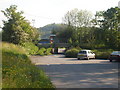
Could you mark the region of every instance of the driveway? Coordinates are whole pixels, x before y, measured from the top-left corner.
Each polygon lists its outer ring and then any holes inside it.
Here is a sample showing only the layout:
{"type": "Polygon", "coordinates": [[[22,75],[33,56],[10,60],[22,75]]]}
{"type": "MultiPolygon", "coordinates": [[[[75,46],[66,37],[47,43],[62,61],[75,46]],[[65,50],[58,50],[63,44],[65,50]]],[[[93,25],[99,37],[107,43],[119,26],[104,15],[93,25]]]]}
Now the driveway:
{"type": "Polygon", "coordinates": [[[32,63],[33,63],[38,67],[43,69],[50,78],[52,82],[56,87],[57,88],[118,88],[118,62],[110,62],[107,60],[101,60],[97,59],[89,60],[78,60],[75,58],[64,58],[64,55],[52,55],[48,56],[32,56],[31,59],[32,63]]]}

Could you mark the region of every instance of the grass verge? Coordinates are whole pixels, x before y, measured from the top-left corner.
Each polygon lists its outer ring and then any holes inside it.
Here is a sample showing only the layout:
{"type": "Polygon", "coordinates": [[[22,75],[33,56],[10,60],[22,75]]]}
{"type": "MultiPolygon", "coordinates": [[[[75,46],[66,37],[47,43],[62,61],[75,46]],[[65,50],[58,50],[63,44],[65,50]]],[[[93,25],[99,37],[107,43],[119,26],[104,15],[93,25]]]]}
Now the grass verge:
{"type": "Polygon", "coordinates": [[[2,43],[2,88],[54,88],[54,87],[50,80],[45,74],[43,71],[36,67],[32,64],[29,58],[26,54],[27,52],[20,46],[19,46],[12,44],[6,43],[2,43]]]}

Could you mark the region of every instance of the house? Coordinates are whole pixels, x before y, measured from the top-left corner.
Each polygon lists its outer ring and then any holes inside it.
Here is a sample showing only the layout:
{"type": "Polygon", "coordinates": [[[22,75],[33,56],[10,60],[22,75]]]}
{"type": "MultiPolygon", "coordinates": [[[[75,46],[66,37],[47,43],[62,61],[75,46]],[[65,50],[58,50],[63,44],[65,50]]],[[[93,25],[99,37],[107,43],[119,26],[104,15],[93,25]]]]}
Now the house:
{"type": "Polygon", "coordinates": [[[50,40],[48,39],[42,39],[37,43],[45,44],[50,43],[50,40]]]}

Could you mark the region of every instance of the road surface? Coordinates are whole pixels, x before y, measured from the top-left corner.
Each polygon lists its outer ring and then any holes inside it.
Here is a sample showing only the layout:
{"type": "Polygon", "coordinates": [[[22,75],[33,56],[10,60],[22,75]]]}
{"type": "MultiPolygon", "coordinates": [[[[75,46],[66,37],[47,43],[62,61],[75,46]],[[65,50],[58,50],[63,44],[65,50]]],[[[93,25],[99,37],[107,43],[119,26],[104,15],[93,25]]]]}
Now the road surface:
{"type": "Polygon", "coordinates": [[[101,60],[97,59],[85,60],[77,60],[77,58],[64,58],[64,55],[51,55],[49,56],[32,56],[31,59],[32,63],[33,63],[38,67],[43,69],[50,78],[52,82],[56,87],[57,88],[118,88],[118,66],[119,62],[109,62],[109,60],[101,60]]]}

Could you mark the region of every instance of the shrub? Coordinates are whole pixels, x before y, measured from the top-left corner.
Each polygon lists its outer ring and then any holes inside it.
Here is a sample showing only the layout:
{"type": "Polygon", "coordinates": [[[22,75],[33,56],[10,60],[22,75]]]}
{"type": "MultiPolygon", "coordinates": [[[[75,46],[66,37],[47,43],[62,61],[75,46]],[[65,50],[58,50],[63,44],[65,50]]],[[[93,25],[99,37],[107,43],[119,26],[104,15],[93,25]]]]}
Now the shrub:
{"type": "Polygon", "coordinates": [[[39,47],[35,46],[36,45],[31,42],[26,42],[28,43],[24,43],[22,46],[25,48],[29,55],[37,54],[38,48],[39,47]]]}
{"type": "Polygon", "coordinates": [[[93,52],[95,52],[97,60],[98,59],[108,59],[109,55],[111,54],[113,50],[112,49],[104,50],[106,49],[102,50],[104,49],[99,49],[97,50],[93,50],[93,52]]]}
{"type": "Polygon", "coordinates": [[[37,53],[37,54],[42,56],[46,54],[44,54],[46,50],[45,48],[40,48],[40,49],[37,53]]]}
{"type": "Polygon", "coordinates": [[[66,51],[65,56],[71,58],[76,58],[79,51],[78,49],[74,48],[72,49],[70,49],[66,51]]]}
{"type": "Polygon", "coordinates": [[[25,54],[24,49],[24,48],[11,44],[5,43],[1,44],[3,45],[2,50],[2,88],[54,88],[54,87],[47,76],[45,76],[45,73],[41,70],[33,65],[27,55],[25,54]],[[17,52],[18,51],[20,52],[17,52]]]}
{"type": "Polygon", "coordinates": [[[51,52],[52,48],[46,48],[48,49],[42,48],[41,47],[37,54],[42,56],[45,55],[51,55],[51,52]]]}
{"type": "Polygon", "coordinates": [[[51,55],[51,52],[52,48],[47,48],[45,54],[46,55],[51,55]]]}

